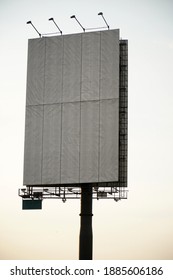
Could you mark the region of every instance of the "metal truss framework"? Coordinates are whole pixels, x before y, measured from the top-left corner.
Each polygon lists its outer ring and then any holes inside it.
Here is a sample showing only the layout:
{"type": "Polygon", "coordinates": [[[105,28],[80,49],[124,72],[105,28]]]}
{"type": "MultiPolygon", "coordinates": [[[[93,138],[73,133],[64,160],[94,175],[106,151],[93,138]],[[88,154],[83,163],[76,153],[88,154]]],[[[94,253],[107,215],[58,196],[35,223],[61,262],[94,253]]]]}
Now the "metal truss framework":
{"type": "MultiPolygon", "coordinates": [[[[101,183],[95,183],[89,184],[92,188],[92,195],[93,199],[113,199],[116,201],[123,199],[127,199],[127,169],[128,151],[127,147],[128,141],[128,81],[128,40],[120,40],[120,58],[119,67],[120,71],[119,78],[119,181],[115,182],[101,183]]],[[[71,184],[67,185],[48,185],[30,186],[26,186],[26,188],[19,189],[19,196],[24,200],[32,200],[55,199],[60,199],[64,202],[68,199],[74,199],[81,198],[81,187],[88,186],[88,184],[71,184]]]]}
{"type": "MultiPolygon", "coordinates": [[[[50,186],[46,187],[46,186],[42,187],[28,186],[27,187],[23,189],[19,189],[19,196],[20,196],[24,199],[40,200],[47,199],[62,199],[63,202],[66,202],[67,199],[79,199],[81,196],[81,187],[70,187],[50,186]]],[[[127,192],[125,188],[111,187],[104,187],[106,188],[94,186],[96,187],[92,187],[92,195],[93,199],[115,199],[113,200],[118,201],[121,199],[126,199],[127,197],[127,192]]],[[[82,184],[83,187],[86,184],[82,184]]]]}

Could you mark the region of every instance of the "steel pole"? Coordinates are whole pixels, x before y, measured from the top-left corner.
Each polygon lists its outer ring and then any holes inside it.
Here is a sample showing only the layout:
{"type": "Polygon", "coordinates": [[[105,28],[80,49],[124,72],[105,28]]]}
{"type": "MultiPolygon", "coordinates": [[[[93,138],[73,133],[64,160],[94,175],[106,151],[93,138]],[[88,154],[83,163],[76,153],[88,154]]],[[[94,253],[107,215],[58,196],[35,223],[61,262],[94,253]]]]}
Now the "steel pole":
{"type": "Polygon", "coordinates": [[[81,186],[81,211],[80,218],[81,216],[80,223],[80,232],[79,251],[79,260],[92,260],[92,249],[93,245],[92,226],[92,215],[93,217],[92,210],[92,186],[88,184],[86,184],[81,186]]]}

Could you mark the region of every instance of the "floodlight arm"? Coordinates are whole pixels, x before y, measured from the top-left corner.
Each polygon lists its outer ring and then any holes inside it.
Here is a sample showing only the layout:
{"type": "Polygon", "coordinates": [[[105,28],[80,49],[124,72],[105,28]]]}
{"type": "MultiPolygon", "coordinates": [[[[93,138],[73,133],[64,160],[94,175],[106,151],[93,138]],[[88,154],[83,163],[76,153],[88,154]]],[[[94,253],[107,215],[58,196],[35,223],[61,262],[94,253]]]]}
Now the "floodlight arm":
{"type": "Polygon", "coordinates": [[[39,33],[39,32],[30,20],[29,22],[28,20],[27,24],[31,24],[35,30],[39,35],[41,38],[41,33],[39,33]]]}
{"type": "Polygon", "coordinates": [[[54,20],[54,18],[49,18],[49,21],[53,21],[53,22],[58,29],[62,36],[62,31],[61,30],[54,20]]]}
{"type": "Polygon", "coordinates": [[[98,15],[101,15],[109,30],[109,26],[107,22],[104,17],[102,12],[99,12],[98,15]]]}
{"type": "Polygon", "coordinates": [[[69,18],[74,18],[76,20],[83,30],[85,33],[85,29],[78,20],[75,15],[73,15],[69,18]]]}

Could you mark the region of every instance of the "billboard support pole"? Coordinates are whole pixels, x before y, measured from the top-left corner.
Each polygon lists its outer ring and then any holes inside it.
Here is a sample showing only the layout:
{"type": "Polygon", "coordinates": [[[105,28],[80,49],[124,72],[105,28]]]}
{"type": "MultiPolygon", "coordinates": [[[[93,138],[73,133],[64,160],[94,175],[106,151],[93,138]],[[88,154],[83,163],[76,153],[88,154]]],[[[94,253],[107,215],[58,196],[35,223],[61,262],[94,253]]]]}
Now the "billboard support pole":
{"type": "Polygon", "coordinates": [[[88,184],[86,184],[81,186],[81,211],[80,218],[81,216],[80,223],[80,231],[79,250],[79,260],[92,260],[92,249],[93,245],[92,226],[92,215],[93,217],[92,210],[92,186],[88,184]]]}

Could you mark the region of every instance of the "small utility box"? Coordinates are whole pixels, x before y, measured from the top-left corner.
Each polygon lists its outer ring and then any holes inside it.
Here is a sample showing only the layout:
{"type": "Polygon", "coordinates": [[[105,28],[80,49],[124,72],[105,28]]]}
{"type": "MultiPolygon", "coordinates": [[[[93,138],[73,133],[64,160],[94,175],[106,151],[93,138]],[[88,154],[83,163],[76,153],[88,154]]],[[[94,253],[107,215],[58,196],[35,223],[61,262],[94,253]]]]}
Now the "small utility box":
{"type": "Polygon", "coordinates": [[[25,198],[22,202],[22,209],[25,210],[41,210],[42,208],[42,200],[26,199],[25,198]]]}

